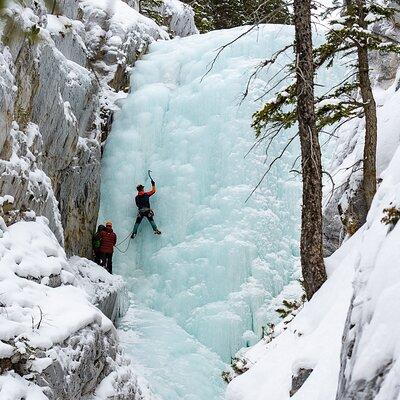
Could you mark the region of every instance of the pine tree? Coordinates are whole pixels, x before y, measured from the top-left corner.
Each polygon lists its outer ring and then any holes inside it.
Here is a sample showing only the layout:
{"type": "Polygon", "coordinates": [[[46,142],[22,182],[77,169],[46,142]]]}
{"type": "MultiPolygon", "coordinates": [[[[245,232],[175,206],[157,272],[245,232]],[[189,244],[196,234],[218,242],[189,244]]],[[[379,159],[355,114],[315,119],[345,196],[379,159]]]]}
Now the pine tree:
{"type": "Polygon", "coordinates": [[[201,32],[206,32],[215,29],[225,29],[248,24],[265,23],[290,24],[293,21],[288,8],[284,0],[184,0],[192,6],[195,12],[195,20],[197,26],[201,32]]]}
{"type": "MultiPolygon", "coordinates": [[[[325,127],[334,125],[336,130],[346,122],[352,119],[364,117],[366,121],[364,154],[363,158],[354,168],[359,169],[361,164],[363,176],[361,187],[363,196],[363,205],[357,208],[358,214],[342,220],[350,220],[356,224],[354,231],[358,229],[365,219],[368,210],[376,190],[376,154],[377,132],[376,106],[372,91],[369,73],[369,52],[376,51],[383,53],[395,52],[400,53],[399,43],[389,37],[381,35],[378,30],[373,28],[376,23],[393,17],[397,9],[387,4],[378,4],[371,0],[346,0],[344,5],[337,0],[333,7],[327,10],[328,14],[341,12],[341,17],[331,20],[325,42],[314,51],[314,64],[316,68],[330,68],[335,62],[355,56],[355,61],[350,63],[347,60],[348,74],[340,84],[331,88],[315,99],[316,109],[316,125],[318,131],[322,131],[325,127]]],[[[254,125],[257,137],[264,137],[281,128],[288,128],[294,125],[296,121],[296,84],[292,83],[278,94],[274,99],[266,103],[259,112],[254,115],[254,125]]],[[[287,65],[288,74],[294,74],[294,65],[287,65]]],[[[280,52],[276,56],[267,62],[276,62],[280,52]]],[[[355,197],[354,201],[361,201],[355,197]]]]}
{"type": "Polygon", "coordinates": [[[342,217],[347,232],[354,233],[364,222],[376,191],[377,181],[376,171],[377,125],[376,103],[374,97],[370,77],[369,55],[370,51],[377,51],[381,53],[400,52],[400,47],[397,42],[386,36],[382,36],[376,28],[376,23],[393,17],[396,11],[394,7],[386,3],[379,4],[370,0],[346,0],[343,6],[338,1],[329,12],[341,10],[341,17],[331,22],[331,29],[327,35],[326,43],[316,50],[316,61],[318,65],[332,65],[339,56],[344,57],[351,55],[356,55],[356,61],[352,66],[352,71],[347,79],[342,82],[337,89],[338,97],[335,101],[336,105],[329,105],[321,108],[321,114],[328,123],[340,122],[339,126],[348,119],[364,117],[365,121],[365,139],[363,157],[355,167],[356,171],[362,165],[362,178],[359,190],[360,194],[349,198],[349,208],[342,217]],[[353,207],[353,203],[358,203],[357,207],[353,207]]]}
{"type": "Polygon", "coordinates": [[[297,119],[299,127],[299,133],[301,149],[303,192],[302,200],[302,212],[301,243],[300,248],[302,271],[307,298],[310,299],[326,280],[326,274],[323,257],[322,234],[322,176],[321,153],[316,122],[314,92],[314,66],[311,21],[311,0],[294,0],[295,43],[296,53],[296,63],[295,67],[296,77],[297,119]]]}
{"type": "MultiPolygon", "coordinates": [[[[377,123],[376,104],[373,93],[369,73],[368,47],[363,42],[357,43],[358,67],[358,76],[360,87],[360,91],[363,103],[363,109],[365,117],[365,140],[363,160],[363,187],[365,200],[368,210],[370,207],[374,196],[376,192],[376,160],[377,138],[377,123]]],[[[368,29],[368,24],[365,19],[367,10],[365,0],[357,0],[353,1],[348,1],[348,14],[354,13],[358,18],[358,25],[364,30],[368,29]]]]}
{"type": "MultiPolygon", "coordinates": [[[[357,90],[355,92],[355,85],[349,84],[349,81],[343,82],[341,86],[342,90],[341,97],[346,96],[346,110],[345,117],[364,116],[365,120],[365,143],[362,163],[363,167],[363,176],[362,185],[366,210],[368,210],[376,191],[376,163],[377,129],[376,103],[374,98],[370,79],[369,54],[371,50],[399,52],[399,47],[396,43],[384,42],[387,38],[382,37],[369,28],[370,24],[392,16],[395,12],[394,8],[387,5],[380,5],[375,2],[364,0],[346,0],[344,7],[340,4],[336,3],[330,11],[342,8],[342,18],[332,21],[332,30],[328,33],[326,43],[317,50],[317,63],[322,65],[327,59],[331,64],[338,54],[346,55],[356,53],[357,57],[357,63],[354,67],[357,77],[355,81],[357,90]]],[[[342,119],[341,110],[330,110],[336,121],[342,119]]],[[[361,216],[362,221],[366,216],[361,216]]]]}

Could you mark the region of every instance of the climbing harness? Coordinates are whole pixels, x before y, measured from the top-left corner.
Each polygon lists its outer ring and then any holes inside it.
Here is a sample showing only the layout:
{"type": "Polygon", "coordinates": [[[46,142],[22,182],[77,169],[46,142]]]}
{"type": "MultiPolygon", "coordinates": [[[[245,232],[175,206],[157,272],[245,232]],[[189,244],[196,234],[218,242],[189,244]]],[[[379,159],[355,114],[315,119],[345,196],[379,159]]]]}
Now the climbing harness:
{"type": "Polygon", "coordinates": [[[140,218],[146,217],[146,215],[150,217],[154,217],[155,215],[154,211],[151,209],[147,208],[143,208],[143,209],[138,210],[137,214],[137,218],[142,217],[140,218]]]}

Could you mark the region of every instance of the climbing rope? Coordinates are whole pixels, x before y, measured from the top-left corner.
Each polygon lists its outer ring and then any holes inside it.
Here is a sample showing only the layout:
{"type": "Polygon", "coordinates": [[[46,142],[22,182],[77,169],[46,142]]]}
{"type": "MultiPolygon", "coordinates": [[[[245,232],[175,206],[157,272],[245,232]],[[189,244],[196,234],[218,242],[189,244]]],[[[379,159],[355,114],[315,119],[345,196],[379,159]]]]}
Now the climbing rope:
{"type": "Polygon", "coordinates": [[[131,235],[131,233],[129,233],[122,241],[116,244],[116,246],[119,246],[123,244],[131,235]]]}
{"type": "Polygon", "coordinates": [[[127,252],[129,249],[131,241],[131,239],[130,239],[127,246],[125,250],[121,250],[116,244],[115,247],[121,254],[123,254],[127,253],[127,252]]]}
{"type": "Polygon", "coordinates": [[[114,246],[120,253],[124,254],[128,251],[131,241],[131,233],[129,233],[122,241],[118,243],[114,246]],[[127,241],[129,237],[130,241],[129,239],[128,244],[125,250],[122,250],[118,247],[120,246],[127,241]]]}

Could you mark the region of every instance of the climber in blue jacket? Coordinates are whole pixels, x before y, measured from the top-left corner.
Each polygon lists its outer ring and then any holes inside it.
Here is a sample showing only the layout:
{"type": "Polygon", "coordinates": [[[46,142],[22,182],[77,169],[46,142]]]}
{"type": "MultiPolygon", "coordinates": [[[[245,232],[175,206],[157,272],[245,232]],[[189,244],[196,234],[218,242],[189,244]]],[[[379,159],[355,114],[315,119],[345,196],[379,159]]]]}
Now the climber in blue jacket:
{"type": "Polygon", "coordinates": [[[138,212],[136,220],[133,231],[131,237],[133,239],[136,237],[139,226],[145,216],[151,225],[155,234],[159,235],[162,233],[158,229],[156,224],[154,220],[154,213],[150,206],[150,197],[154,195],[157,191],[156,186],[154,180],[151,180],[152,189],[146,193],[144,190],[145,189],[143,185],[138,185],[137,188],[138,193],[135,199],[136,206],[138,207],[138,212]]]}

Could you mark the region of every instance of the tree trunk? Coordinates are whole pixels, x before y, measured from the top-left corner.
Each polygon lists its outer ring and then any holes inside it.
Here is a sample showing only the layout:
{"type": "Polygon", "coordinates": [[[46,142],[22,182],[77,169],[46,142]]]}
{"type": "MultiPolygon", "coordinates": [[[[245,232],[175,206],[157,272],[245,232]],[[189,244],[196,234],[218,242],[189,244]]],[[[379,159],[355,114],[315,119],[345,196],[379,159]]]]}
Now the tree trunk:
{"type": "MultiPolygon", "coordinates": [[[[358,74],[361,94],[362,98],[365,117],[365,139],[363,159],[363,185],[365,200],[369,210],[374,196],[376,192],[376,160],[377,138],[377,126],[376,103],[373,95],[369,73],[368,49],[360,43],[357,47],[358,59],[358,74]]],[[[362,28],[367,29],[367,24],[365,21],[365,0],[356,0],[359,24],[362,28]]]]}
{"type": "Polygon", "coordinates": [[[301,147],[303,192],[301,239],[301,247],[300,245],[302,271],[307,298],[310,299],[326,280],[326,274],[323,257],[322,234],[322,177],[321,152],[316,125],[314,102],[314,69],[311,22],[311,0],[294,0],[294,17],[296,36],[296,68],[297,90],[297,114],[301,147]]]}

